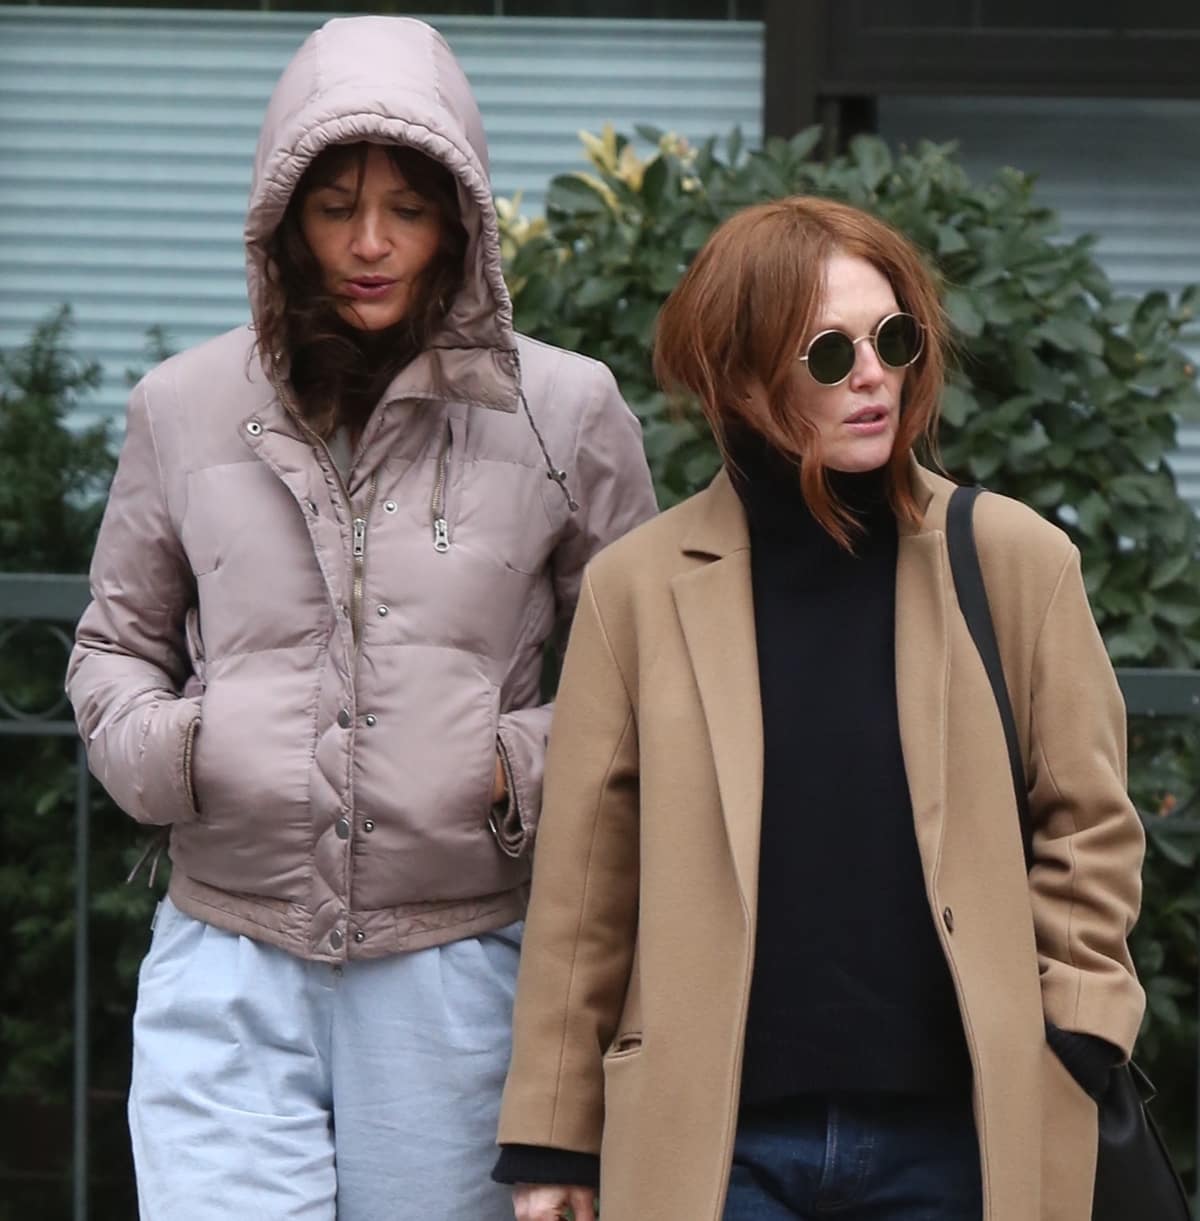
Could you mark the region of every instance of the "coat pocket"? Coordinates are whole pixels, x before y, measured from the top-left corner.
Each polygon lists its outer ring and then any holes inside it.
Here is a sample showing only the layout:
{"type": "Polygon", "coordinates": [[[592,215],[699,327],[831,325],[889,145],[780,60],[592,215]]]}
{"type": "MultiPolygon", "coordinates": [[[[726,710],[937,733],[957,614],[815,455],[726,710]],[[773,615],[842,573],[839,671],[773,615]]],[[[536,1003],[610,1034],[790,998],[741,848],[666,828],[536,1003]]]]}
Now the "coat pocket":
{"type": "Polygon", "coordinates": [[[1042,1172],[1040,1221],[1089,1221],[1095,1175],[1098,1134],[1098,1110],[1096,1104],[1075,1080],[1047,1042],[1041,1050],[1042,1108],[1042,1172]]]}
{"type": "Polygon", "coordinates": [[[616,1033],[604,1057],[606,1063],[636,1056],[641,1052],[643,1044],[643,1024],[641,995],[639,954],[635,947],[629,981],[616,1033]]]}

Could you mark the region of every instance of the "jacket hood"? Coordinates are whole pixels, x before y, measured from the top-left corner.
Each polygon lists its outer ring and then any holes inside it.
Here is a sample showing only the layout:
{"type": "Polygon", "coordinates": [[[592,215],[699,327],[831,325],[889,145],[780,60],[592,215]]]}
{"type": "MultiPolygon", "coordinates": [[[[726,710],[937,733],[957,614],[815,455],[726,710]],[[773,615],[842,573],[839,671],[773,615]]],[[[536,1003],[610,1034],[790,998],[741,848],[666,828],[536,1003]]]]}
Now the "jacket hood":
{"type": "MultiPolygon", "coordinates": [[[[451,398],[472,404],[516,411],[519,383],[511,304],[503,278],[497,220],[490,187],[487,149],[480,112],[466,77],[441,34],[421,21],[385,15],[332,19],[308,37],[284,71],[271,96],[258,143],[245,230],[250,308],[257,322],[271,288],[266,277],[266,243],[273,234],[305,169],[319,153],[332,144],[366,141],[410,146],[444,165],[455,177],[463,223],[468,235],[463,286],[444,323],[423,351],[395,379],[387,397],[451,398]]],[[[264,352],[268,375],[286,373],[264,352]]]]}

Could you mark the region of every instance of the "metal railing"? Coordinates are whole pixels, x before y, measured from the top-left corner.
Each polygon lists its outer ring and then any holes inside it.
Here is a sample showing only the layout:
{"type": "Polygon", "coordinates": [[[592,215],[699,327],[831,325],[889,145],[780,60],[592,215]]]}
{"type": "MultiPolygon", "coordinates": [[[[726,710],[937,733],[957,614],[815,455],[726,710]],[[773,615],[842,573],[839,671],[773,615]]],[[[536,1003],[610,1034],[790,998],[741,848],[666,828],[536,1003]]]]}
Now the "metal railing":
{"type": "MultiPolygon", "coordinates": [[[[89,777],[86,753],[69,710],[65,693],[46,709],[27,709],[14,704],[0,689],[0,734],[75,738],[75,844],[73,1049],[72,1114],[73,1130],[72,1205],[74,1221],[87,1221],[88,1205],[89,1143],[88,1139],[89,1027],[89,922],[88,918],[90,841],[89,777]]],[[[65,657],[71,645],[71,630],[89,600],[87,578],[78,575],[0,574],[0,650],[15,631],[26,625],[39,625],[62,643],[65,657]]]]}
{"type": "MultiPolygon", "coordinates": [[[[89,1149],[88,1123],[89,1043],[88,911],[90,883],[88,873],[90,834],[89,774],[83,744],[76,742],[74,946],[74,1055],[72,1101],[73,1135],[72,1191],[74,1221],[87,1221],[89,1149]]],[[[33,626],[46,630],[64,646],[64,656],[71,643],[70,632],[89,599],[86,576],[0,573],[0,650],[16,630],[33,626]]],[[[1200,719],[1200,671],[1127,668],[1117,670],[1129,716],[1200,719]]],[[[76,723],[62,714],[68,710],[65,695],[45,710],[18,708],[0,690],[0,735],[37,735],[76,738],[76,723]]],[[[1197,1170],[1200,1174],[1200,1135],[1198,1131],[1197,1170]]],[[[1198,1081],[1197,1110],[1200,1129],[1200,1085],[1198,1081]]]]}

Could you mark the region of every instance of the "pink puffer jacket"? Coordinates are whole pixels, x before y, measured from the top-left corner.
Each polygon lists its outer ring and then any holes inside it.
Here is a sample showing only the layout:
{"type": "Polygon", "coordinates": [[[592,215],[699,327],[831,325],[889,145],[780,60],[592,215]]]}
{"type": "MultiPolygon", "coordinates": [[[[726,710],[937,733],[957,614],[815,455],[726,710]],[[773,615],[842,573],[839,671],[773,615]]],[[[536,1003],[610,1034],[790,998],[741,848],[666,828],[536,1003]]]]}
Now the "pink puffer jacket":
{"type": "Polygon", "coordinates": [[[246,228],[251,309],[258,314],[267,290],[261,252],[306,164],[327,144],[364,139],[405,142],[439,159],[456,175],[469,239],[466,283],[441,332],[388,388],[343,482],[327,451],[279,399],[285,373],[258,360],[250,328],[236,330],[161,364],[133,391],[124,446],[93,561],[91,603],[80,623],[67,683],[93,770],[120,806],[142,823],[171,824],[172,900],[194,917],[329,962],[429,946],[500,926],[522,914],[551,708],[539,702],[543,647],[573,614],[583,566],[599,548],[651,515],[655,505],[637,424],[603,364],[513,334],[480,119],[466,79],[440,36],[418,21],[371,17],[334,20],[309,38],[278,82],[262,132],[246,228]],[[497,744],[509,774],[511,799],[502,817],[489,806],[497,744]]]}

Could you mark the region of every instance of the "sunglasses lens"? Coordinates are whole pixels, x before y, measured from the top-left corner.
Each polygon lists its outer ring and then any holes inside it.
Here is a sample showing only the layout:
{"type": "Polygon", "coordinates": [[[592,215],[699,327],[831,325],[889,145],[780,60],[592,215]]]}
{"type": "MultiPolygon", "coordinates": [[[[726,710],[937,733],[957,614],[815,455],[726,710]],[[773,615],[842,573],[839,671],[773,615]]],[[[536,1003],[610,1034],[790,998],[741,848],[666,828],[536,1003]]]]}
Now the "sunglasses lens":
{"type": "Polygon", "coordinates": [[[885,364],[893,368],[901,368],[910,365],[920,354],[923,342],[923,334],[915,318],[907,314],[897,314],[886,320],[877,332],[875,344],[879,358],[885,364]]]}
{"type": "Polygon", "coordinates": [[[845,379],[853,368],[855,357],[855,349],[852,341],[847,335],[831,330],[814,339],[807,351],[809,372],[816,382],[826,385],[834,385],[845,379]]]}

